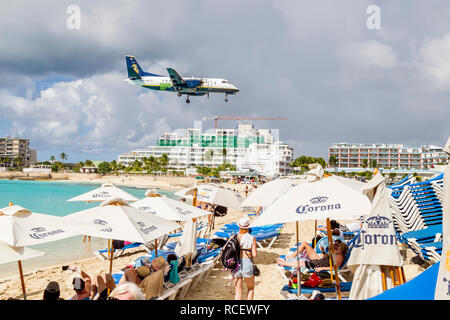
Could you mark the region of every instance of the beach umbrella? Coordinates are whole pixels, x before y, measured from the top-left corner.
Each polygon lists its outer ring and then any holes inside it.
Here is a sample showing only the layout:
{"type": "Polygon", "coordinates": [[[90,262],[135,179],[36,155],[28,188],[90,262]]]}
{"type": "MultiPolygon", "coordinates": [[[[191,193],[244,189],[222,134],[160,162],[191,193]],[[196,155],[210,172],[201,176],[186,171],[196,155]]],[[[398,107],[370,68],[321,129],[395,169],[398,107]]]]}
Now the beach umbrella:
{"type": "MultiPolygon", "coordinates": [[[[450,300],[450,236],[449,232],[450,226],[450,163],[445,168],[444,174],[443,189],[444,198],[443,201],[443,215],[442,219],[443,241],[443,246],[436,286],[435,295],[436,300],[450,300]]],[[[450,136],[443,150],[448,154],[450,154],[450,136]]]]}
{"type": "Polygon", "coordinates": [[[252,224],[253,227],[258,226],[281,223],[310,220],[317,220],[334,219],[338,220],[347,219],[349,220],[358,218],[369,213],[370,209],[370,202],[366,196],[359,190],[345,183],[338,177],[333,176],[325,177],[310,171],[308,175],[307,181],[291,188],[283,195],[276,199],[269,207],[265,209],[264,213],[254,220],[252,224]]]}
{"type": "Polygon", "coordinates": [[[196,251],[196,244],[197,236],[196,238],[197,228],[197,223],[195,219],[190,219],[185,222],[183,229],[183,232],[174,250],[178,257],[184,256],[189,257],[186,259],[187,263],[186,266],[190,268],[192,260],[191,258],[196,251]]]}
{"type": "MultiPolygon", "coordinates": [[[[143,243],[147,243],[174,230],[180,228],[179,224],[167,220],[154,215],[149,214],[130,205],[124,200],[119,198],[115,198],[102,202],[99,206],[77,212],[66,216],[68,218],[85,222],[93,227],[84,234],[110,240],[112,239],[143,243]]],[[[112,271],[113,255],[110,253],[110,274],[112,271]]]]}
{"type": "Polygon", "coordinates": [[[24,299],[26,300],[26,291],[23,273],[21,261],[46,255],[46,253],[44,252],[24,247],[13,247],[2,241],[0,241],[0,264],[10,263],[11,262],[17,262],[18,264],[19,271],[22,289],[24,299]]]}
{"type": "Polygon", "coordinates": [[[102,202],[106,200],[110,200],[114,198],[120,198],[128,202],[131,202],[139,200],[137,198],[121,189],[110,183],[104,183],[100,187],[93,190],[72,198],[66,201],[72,202],[76,201],[95,202],[102,202]]]}
{"type": "Polygon", "coordinates": [[[223,206],[232,209],[236,210],[240,210],[242,199],[237,193],[229,189],[211,184],[199,184],[179,191],[174,194],[184,198],[193,198],[194,193],[195,189],[197,193],[196,195],[197,201],[205,202],[210,204],[223,206]]]}
{"type": "Polygon", "coordinates": [[[392,216],[392,212],[388,202],[388,194],[386,186],[386,179],[378,172],[367,184],[362,192],[368,197],[372,204],[371,210],[367,218],[363,220],[362,227],[351,253],[347,266],[353,271],[354,275],[353,281],[349,297],[352,300],[363,300],[374,296],[392,287],[405,282],[402,266],[403,262],[398,246],[392,216]]]}
{"type": "Polygon", "coordinates": [[[11,205],[0,210],[0,241],[3,241],[12,246],[19,247],[34,245],[50,242],[82,234],[89,228],[86,224],[61,217],[39,213],[35,213],[18,205],[11,205]]]}
{"type": "Polygon", "coordinates": [[[198,208],[183,202],[172,199],[165,197],[147,197],[130,204],[134,207],[149,213],[156,216],[163,218],[167,220],[176,221],[186,221],[201,217],[206,215],[210,215],[211,212],[204,210],[198,208]]]}
{"type": "MultiPolygon", "coordinates": [[[[311,170],[307,173],[306,182],[298,184],[298,185],[289,189],[286,193],[275,200],[264,212],[252,222],[251,227],[290,222],[296,222],[296,237],[297,245],[299,242],[299,221],[316,220],[326,220],[327,224],[330,258],[333,262],[333,249],[330,223],[330,219],[355,219],[368,214],[370,210],[370,202],[366,196],[358,189],[350,186],[334,176],[330,176],[324,177],[324,172],[322,167],[318,164],[313,164],[309,166],[311,170]]],[[[297,247],[297,274],[300,278],[299,256],[298,246],[297,247]]],[[[337,294],[340,295],[338,276],[336,279],[337,294]]],[[[300,297],[301,289],[299,280],[298,293],[300,297]]],[[[334,265],[335,272],[337,276],[337,269],[334,265]]],[[[332,262],[329,268],[333,267],[332,262]]]]}
{"type": "Polygon", "coordinates": [[[242,201],[241,207],[261,207],[266,208],[271,204],[279,197],[285,193],[291,188],[305,181],[305,177],[299,177],[295,178],[287,177],[281,177],[266,183],[254,190],[249,194],[247,198],[242,201]]]}

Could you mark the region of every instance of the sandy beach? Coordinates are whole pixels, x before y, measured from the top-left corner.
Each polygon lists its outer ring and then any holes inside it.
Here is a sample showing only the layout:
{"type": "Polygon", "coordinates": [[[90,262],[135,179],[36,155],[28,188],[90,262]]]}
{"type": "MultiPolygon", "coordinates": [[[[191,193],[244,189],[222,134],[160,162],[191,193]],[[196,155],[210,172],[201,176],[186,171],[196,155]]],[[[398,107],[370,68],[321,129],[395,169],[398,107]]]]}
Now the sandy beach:
{"type": "MultiPolygon", "coordinates": [[[[275,260],[278,256],[286,253],[295,242],[295,223],[286,223],[279,237],[274,243],[270,249],[258,249],[258,256],[255,260],[261,271],[261,275],[255,279],[255,299],[266,300],[283,300],[292,296],[281,292],[281,287],[287,283],[277,268],[275,260]]],[[[203,279],[195,289],[190,289],[184,299],[188,300],[222,300],[234,298],[234,289],[230,273],[223,270],[221,264],[217,264],[207,279],[203,279]]],[[[60,265],[25,274],[25,282],[29,301],[42,299],[42,293],[49,281],[57,281],[60,285],[62,298],[69,299],[75,292],[65,284],[70,275],[61,269],[60,265]]],[[[149,188],[178,189],[190,184],[187,179],[179,179],[168,188],[169,182],[154,180],[144,177],[123,177],[119,176],[91,177],[78,177],[66,180],[70,181],[99,183],[110,182],[117,185],[140,186],[149,188]]],[[[11,298],[23,299],[18,271],[17,276],[7,279],[0,280],[0,300],[11,298]]],[[[98,274],[106,272],[109,267],[109,262],[100,260],[96,258],[73,262],[92,277],[98,274]]],[[[143,256],[146,252],[140,249],[134,249],[114,261],[113,273],[118,272],[137,258],[143,256]]],[[[226,223],[238,221],[245,213],[238,211],[232,211],[223,217],[216,217],[216,223],[213,232],[218,230],[226,223]]],[[[418,265],[410,262],[411,258],[411,251],[408,249],[404,269],[408,281],[424,270],[418,265]]],[[[300,223],[300,240],[310,241],[314,234],[314,221],[300,223]]],[[[233,184],[227,186],[243,192],[245,185],[233,184]]],[[[318,221],[318,224],[323,224],[323,221],[318,221]]],[[[244,298],[247,293],[244,288],[244,298]]],[[[350,221],[339,221],[345,223],[350,221]]]]}

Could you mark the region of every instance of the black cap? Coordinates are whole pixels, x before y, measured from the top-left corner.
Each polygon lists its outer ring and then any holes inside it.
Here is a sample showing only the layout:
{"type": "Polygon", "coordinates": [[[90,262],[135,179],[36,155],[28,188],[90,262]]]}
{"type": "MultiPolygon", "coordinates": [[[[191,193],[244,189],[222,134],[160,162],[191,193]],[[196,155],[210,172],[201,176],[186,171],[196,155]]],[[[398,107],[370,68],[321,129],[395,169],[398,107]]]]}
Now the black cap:
{"type": "Polygon", "coordinates": [[[49,282],[45,290],[50,293],[53,293],[60,292],[60,288],[58,282],[54,281],[50,281],[52,282],[49,282]]]}

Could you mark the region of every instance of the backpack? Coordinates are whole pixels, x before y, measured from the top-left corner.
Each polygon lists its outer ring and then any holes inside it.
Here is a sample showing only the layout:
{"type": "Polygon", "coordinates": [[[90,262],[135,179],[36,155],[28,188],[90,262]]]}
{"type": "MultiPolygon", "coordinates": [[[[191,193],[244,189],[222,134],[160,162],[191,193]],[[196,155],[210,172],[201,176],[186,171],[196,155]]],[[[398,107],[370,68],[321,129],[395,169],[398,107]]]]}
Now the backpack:
{"type": "Polygon", "coordinates": [[[227,243],[223,246],[222,251],[221,258],[220,258],[223,265],[226,269],[233,270],[237,267],[238,263],[240,263],[240,245],[239,240],[237,236],[237,234],[236,234],[230,238],[227,243]]]}

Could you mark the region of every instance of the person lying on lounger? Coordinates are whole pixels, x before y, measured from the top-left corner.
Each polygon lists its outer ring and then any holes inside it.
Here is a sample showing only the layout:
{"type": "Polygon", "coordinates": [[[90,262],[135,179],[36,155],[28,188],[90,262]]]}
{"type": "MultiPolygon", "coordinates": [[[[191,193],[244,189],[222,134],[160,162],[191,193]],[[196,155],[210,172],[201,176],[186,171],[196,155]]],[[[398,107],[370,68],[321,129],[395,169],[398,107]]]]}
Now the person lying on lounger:
{"type": "MultiPolygon", "coordinates": [[[[305,267],[309,269],[313,269],[318,272],[318,271],[329,270],[330,266],[330,263],[328,254],[318,254],[307,242],[302,242],[299,248],[299,253],[307,252],[309,259],[304,260],[300,260],[299,263],[300,267],[305,267]]],[[[337,238],[334,243],[335,263],[337,267],[341,266],[344,260],[346,254],[348,250],[348,245],[337,238]]],[[[296,258],[297,254],[295,250],[291,255],[287,256],[286,255],[286,259],[278,258],[277,263],[282,266],[297,267],[297,262],[296,258]]]]}

